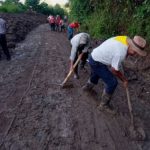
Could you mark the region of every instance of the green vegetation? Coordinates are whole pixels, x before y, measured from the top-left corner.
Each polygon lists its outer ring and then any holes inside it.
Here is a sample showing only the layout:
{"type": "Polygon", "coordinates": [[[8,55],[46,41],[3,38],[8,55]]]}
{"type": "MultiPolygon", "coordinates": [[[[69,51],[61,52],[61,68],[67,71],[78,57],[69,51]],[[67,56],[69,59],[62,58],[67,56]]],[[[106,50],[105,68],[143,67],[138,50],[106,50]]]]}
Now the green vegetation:
{"type": "MultiPolygon", "coordinates": [[[[81,30],[88,32],[95,38],[106,38],[117,35],[126,35],[133,36],[136,34],[144,36],[147,40],[150,40],[150,0],[69,0],[69,3],[65,4],[67,9],[69,6],[70,12],[70,21],[79,21],[81,24],[81,30]]],[[[19,0],[5,0],[0,7],[0,12],[10,12],[12,13],[25,12],[32,8],[32,10],[43,14],[48,15],[50,14],[55,15],[59,14],[59,15],[63,16],[68,13],[62,8],[58,4],[53,7],[44,2],[40,3],[40,0],[25,0],[25,4],[20,3],[19,0]]]]}
{"type": "Polygon", "coordinates": [[[6,0],[5,3],[4,1],[0,7],[0,12],[7,12],[14,13],[19,12],[23,12],[27,10],[27,7],[21,3],[17,2],[19,1],[11,0],[6,0]]]}
{"type": "Polygon", "coordinates": [[[1,12],[16,13],[25,12],[30,10],[31,12],[31,10],[37,12],[37,13],[41,13],[47,15],[51,14],[52,15],[58,15],[63,16],[68,13],[67,12],[57,4],[53,7],[54,6],[49,6],[48,4],[44,2],[40,3],[40,0],[25,0],[25,4],[20,3],[19,0],[6,0],[3,2],[1,2],[0,11],[1,12]]]}
{"type": "Polygon", "coordinates": [[[97,38],[107,38],[116,35],[126,35],[133,36],[136,34],[144,36],[148,40],[150,40],[150,1],[148,0],[83,0],[69,0],[70,12],[70,18],[73,22],[73,20],[78,20],[81,24],[81,30],[88,32],[94,37],[97,38]]]}

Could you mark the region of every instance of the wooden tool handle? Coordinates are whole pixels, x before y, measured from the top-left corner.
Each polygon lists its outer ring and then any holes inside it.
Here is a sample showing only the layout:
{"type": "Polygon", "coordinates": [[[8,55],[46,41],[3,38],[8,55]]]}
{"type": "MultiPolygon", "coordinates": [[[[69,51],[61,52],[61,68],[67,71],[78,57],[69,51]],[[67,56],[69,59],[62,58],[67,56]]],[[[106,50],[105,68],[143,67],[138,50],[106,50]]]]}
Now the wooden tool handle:
{"type": "Polygon", "coordinates": [[[127,86],[126,91],[127,97],[129,110],[130,115],[131,119],[131,123],[133,127],[134,126],[134,122],[133,111],[131,102],[128,88],[127,86]]]}
{"type": "Polygon", "coordinates": [[[81,59],[83,55],[83,53],[81,53],[78,57],[78,58],[74,65],[73,66],[73,67],[69,72],[66,77],[62,83],[62,85],[64,85],[72,74],[75,68],[81,59]]]}

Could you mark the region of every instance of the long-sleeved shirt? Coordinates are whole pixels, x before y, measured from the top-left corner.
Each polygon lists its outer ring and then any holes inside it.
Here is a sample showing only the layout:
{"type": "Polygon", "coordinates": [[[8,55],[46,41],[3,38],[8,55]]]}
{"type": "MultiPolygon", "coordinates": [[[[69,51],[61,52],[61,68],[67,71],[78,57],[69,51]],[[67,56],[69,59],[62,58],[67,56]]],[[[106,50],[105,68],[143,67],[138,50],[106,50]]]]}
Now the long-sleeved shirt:
{"type": "Polygon", "coordinates": [[[71,51],[70,60],[74,61],[78,48],[79,45],[82,44],[86,44],[83,50],[81,51],[83,52],[87,52],[90,45],[90,35],[86,33],[80,33],[76,35],[71,39],[72,50],[71,48],[71,51]]]}
{"type": "Polygon", "coordinates": [[[6,32],[6,21],[4,19],[0,18],[0,34],[5,34],[6,32]]]}

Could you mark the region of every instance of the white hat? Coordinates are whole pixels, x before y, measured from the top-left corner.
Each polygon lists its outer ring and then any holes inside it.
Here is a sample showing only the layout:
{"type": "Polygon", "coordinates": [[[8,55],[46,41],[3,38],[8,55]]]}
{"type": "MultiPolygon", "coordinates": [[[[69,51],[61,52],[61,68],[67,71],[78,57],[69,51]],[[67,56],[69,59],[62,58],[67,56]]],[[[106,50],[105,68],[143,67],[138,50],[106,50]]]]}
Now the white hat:
{"type": "Polygon", "coordinates": [[[88,39],[88,36],[85,34],[84,34],[80,37],[80,41],[79,44],[86,44],[88,39]]]}

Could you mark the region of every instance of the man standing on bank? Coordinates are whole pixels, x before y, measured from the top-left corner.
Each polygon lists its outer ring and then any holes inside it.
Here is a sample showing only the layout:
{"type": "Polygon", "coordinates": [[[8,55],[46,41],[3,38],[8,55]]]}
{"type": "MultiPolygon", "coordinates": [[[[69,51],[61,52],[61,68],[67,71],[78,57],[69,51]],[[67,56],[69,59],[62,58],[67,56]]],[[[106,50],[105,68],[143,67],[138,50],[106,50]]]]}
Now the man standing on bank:
{"type": "MultiPolygon", "coordinates": [[[[6,21],[4,19],[0,18],[0,43],[2,47],[2,49],[7,58],[8,61],[11,60],[11,57],[7,46],[6,35],[5,36],[6,32],[6,21]]],[[[1,56],[0,54],[0,58],[1,60],[1,56]]]]}
{"type": "Polygon", "coordinates": [[[146,56],[146,52],[144,51],[143,51],[146,45],[146,40],[140,36],[136,36],[132,39],[126,36],[116,36],[105,41],[98,47],[93,50],[89,58],[89,62],[91,69],[91,74],[90,78],[86,84],[83,88],[84,91],[89,91],[97,84],[99,79],[101,78],[105,84],[105,87],[103,91],[100,104],[98,108],[101,110],[105,110],[111,113],[114,113],[114,111],[109,105],[113,94],[117,86],[118,82],[116,77],[117,77],[122,81],[125,88],[127,88],[128,84],[128,80],[120,70],[122,63],[128,55],[134,56],[137,54],[141,56],[146,56]],[[108,67],[109,65],[111,68],[110,70],[108,67]]]}

